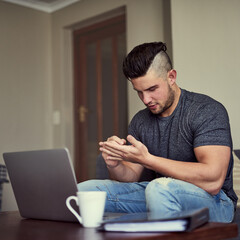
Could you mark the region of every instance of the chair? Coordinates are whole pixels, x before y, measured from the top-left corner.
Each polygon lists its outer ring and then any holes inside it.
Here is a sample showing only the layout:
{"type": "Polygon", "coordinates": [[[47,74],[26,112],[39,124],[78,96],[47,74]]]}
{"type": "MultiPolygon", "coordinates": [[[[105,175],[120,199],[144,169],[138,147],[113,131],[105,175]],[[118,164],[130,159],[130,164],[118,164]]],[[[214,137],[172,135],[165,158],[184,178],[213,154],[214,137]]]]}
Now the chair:
{"type": "Polygon", "coordinates": [[[2,195],[3,183],[5,183],[9,182],[7,179],[7,173],[6,168],[5,166],[0,164],[0,213],[1,211],[2,195]]]}
{"type": "Polygon", "coordinates": [[[239,183],[240,177],[240,149],[236,149],[235,151],[234,149],[234,160],[233,177],[233,183],[234,189],[238,197],[237,210],[236,208],[235,216],[233,222],[237,223],[238,225],[239,234],[237,239],[240,239],[240,181],[239,183]]]}

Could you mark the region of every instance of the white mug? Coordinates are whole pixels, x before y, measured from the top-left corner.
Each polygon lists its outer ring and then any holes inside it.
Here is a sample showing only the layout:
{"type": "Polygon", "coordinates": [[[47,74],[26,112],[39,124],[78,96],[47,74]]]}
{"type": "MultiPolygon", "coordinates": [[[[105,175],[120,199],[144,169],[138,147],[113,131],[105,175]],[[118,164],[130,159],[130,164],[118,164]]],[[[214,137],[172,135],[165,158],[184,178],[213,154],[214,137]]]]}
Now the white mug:
{"type": "Polygon", "coordinates": [[[105,205],[106,197],[106,192],[100,191],[83,191],[81,192],[77,192],[77,197],[75,196],[69,196],[66,200],[66,204],[69,209],[76,217],[80,223],[81,224],[85,227],[96,227],[100,226],[103,217],[105,205]],[[80,207],[79,208],[80,215],[73,209],[70,203],[71,200],[75,200],[76,204],[80,207]]]}

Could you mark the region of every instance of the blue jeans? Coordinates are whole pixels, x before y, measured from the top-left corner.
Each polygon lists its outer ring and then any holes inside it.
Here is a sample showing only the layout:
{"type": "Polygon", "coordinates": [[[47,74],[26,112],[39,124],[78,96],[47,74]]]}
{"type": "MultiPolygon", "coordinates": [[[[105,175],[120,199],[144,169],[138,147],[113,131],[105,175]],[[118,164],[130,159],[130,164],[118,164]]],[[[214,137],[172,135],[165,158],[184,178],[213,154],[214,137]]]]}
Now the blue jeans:
{"type": "Polygon", "coordinates": [[[158,178],[150,182],[144,182],[126,183],[109,180],[89,180],[78,184],[78,191],[107,191],[107,199],[105,209],[106,212],[119,212],[128,213],[137,212],[156,211],[161,212],[162,215],[174,213],[185,210],[201,208],[202,207],[209,207],[210,221],[219,222],[232,222],[234,215],[234,207],[233,203],[222,190],[216,195],[213,196],[202,189],[190,183],[170,178],[158,178]]]}

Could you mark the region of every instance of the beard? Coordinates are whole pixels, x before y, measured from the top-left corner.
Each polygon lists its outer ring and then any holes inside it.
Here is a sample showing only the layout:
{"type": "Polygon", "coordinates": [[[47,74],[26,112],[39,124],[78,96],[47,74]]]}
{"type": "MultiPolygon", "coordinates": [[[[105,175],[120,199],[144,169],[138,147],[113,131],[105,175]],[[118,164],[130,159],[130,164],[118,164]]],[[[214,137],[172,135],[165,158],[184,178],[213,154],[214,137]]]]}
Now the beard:
{"type": "Polygon", "coordinates": [[[155,110],[151,110],[150,108],[150,111],[154,114],[159,115],[163,113],[169,109],[172,105],[174,103],[175,97],[175,92],[169,87],[171,86],[168,86],[169,94],[169,95],[165,103],[163,104],[157,103],[158,106],[157,107],[155,110]]]}

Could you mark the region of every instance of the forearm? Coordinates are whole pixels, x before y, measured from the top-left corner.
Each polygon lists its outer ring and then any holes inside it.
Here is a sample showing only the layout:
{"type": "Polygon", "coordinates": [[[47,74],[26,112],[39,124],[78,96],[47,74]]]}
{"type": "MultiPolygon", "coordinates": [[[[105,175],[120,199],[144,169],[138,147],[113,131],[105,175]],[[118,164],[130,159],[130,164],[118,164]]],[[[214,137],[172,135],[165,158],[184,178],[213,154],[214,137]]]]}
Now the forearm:
{"type": "Polygon", "coordinates": [[[159,157],[152,157],[152,163],[148,165],[144,165],[148,168],[155,171],[160,173],[165,176],[170,177],[184,181],[188,182],[200,187],[205,190],[209,192],[208,186],[210,182],[206,174],[201,174],[201,172],[205,172],[206,173],[205,170],[208,170],[204,168],[203,164],[197,163],[181,162],[168,159],[166,159],[159,157]],[[205,183],[207,183],[206,185],[205,187],[205,183]]]}
{"type": "Polygon", "coordinates": [[[122,161],[115,167],[107,166],[108,168],[109,174],[111,179],[114,180],[122,182],[137,182],[139,179],[141,170],[143,167],[137,164],[130,163],[128,162],[122,161]],[[138,170],[140,171],[136,171],[136,167],[138,170]]]}
{"type": "Polygon", "coordinates": [[[151,156],[149,162],[148,160],[144,166],[150,169],[160,173],[166,176],[185,181],[193,184],[203,189],[209,193],[213,195],[217,194],[221,188],[225,178],[226,174],[227,165],[226,163],[226,167],[223,167],[216,162],[211,163],[201,162],[192,162],[176,161],[164,158],[153,156],[151,156]]]}

